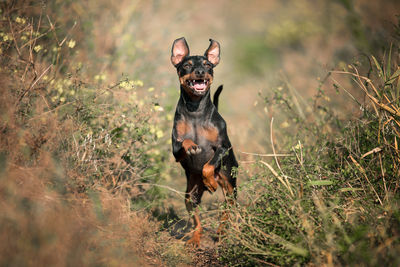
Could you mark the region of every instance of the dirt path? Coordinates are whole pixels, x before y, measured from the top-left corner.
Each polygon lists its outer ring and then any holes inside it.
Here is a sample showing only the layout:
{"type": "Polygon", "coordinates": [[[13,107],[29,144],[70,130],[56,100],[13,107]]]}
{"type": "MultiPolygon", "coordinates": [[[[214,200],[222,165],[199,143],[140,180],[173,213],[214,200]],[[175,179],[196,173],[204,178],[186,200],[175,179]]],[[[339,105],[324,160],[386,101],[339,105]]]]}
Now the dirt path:
{"type": "MultiPolygon", "coordinates": [[[[217,210],[219,204],[223,203],[222,191],[218,190],[214,194],[206,193],[204,194],[200,208],[200,215],[203,228],[203,234],[199,248],[187,248],[185,249],[190,255],[192,263],[190,266],[224,266],[218,260],[218,245],[217,232],[219,215],[217,210]]],[[[168,201],[169,207],[167,214],[158,215],[155,217],[163,217],[164,224],[163,227],[173,240],[181,244],[185,243],[191,236],[193,226],[185,207],[184,202],[181,198],[175,198],[171,197],[168,201]]],[[[184,186],[186,182],[184,178],[180,178],[175,181],[178,185],[177,188],[184,186]]]]}

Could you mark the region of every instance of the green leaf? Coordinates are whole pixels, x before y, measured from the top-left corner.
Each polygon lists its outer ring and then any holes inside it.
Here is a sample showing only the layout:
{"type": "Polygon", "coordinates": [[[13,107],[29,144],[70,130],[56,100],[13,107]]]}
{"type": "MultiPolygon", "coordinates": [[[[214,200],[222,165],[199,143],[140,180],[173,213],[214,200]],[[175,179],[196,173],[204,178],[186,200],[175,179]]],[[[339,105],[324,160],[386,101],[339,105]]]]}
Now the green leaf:
{"type": "Polygon", "coordinates": [[[398,68],[391,76],[388,80],[387,83],[392,84],[395,80],[395,79],[399,77],[400,73],[400,68],[398,68]]]}
{"type": "Polygon", "coordinates": [[[375,64],[379,74],[379,77],[384,77],[383,72],[383,71],[380,65],[374,56],[371,56],[375,64]]]}
{"type": "Polygon", "coordinates": [[[388,80],[391,74],[391,60],[392,48],[392,44],[391,44],[388,56],[386,71],[386,76],[388,80]]]}
{"type": "Polygon", "coordinates": [[[400,92],[400,79],[397,80],[396,93],[396,103],[398,104],[400,92]]]}
{"type": "Polygon", "coordinates": [[[333,183],[333,181],[329,180],[313,180],[308,182],[310,183],[309,184],[313,186],[321,186],[332,185],[333,183]]]}

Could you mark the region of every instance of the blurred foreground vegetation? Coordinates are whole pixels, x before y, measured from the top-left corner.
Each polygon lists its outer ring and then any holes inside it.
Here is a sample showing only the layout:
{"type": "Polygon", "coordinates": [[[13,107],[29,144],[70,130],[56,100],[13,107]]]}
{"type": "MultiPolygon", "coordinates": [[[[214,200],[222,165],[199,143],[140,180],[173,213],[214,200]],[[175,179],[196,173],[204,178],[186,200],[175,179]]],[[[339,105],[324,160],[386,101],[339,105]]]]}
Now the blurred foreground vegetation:
{"type": "MultiPolygon", "coordinates": [[[[314,6],[308,1],[290,1],[286,4],[259,1],[231,6],[235,20],[214,16],[227,3],[216,4],[203,28],[186,33],[195,40],[209,38],[209,31],[220,34],[226,45],[225,67],[218,66],[216,78],[225,77],[231,89],[224,91],[221,112],[228,121],[234,146],[240,160],[238,204],[231,208],[225,236],[216,246],[218,254],[202,261],[195,258],[199,251],[186,250],[181,240],[169,235],[179,212],[176,205],[183,207],[182,191],[185,185],[184,176],[171,156],[169,139],[172,116],[178,95],[176,78],[168,59],[170,46],[162,41],[176,39],[183,32],[172,29],[175,24],[191,29],[198,25],[190,10],[183,12],[180,1],[170,3],[180,14],[165,14],[165,3],[161,1],[123,1],[118,5],[102,1],[5,1],[0,4],[0,254],[0,264],[7,266],[39,266],[58,265],[109,266],[164,265],[168,266],[207,265],[251,266],[260,265],[381,265],[398,266],[400,262],[399,166],[400,99],[399,60],[400,24],[390,24],[390,30],[372,29],[373,23],[357,11],[364,1],[323,1],[314,6]],[[164,20],[172,24],[159,28],[164,20]],[[254,12],[254,20],[245,16],[254,12]]],[[[204,220],[208,229],[218,224],[218,217],[212,211],[204,220]]],[[[381,9],[390,9],[392,1],[381,9]]],[[[374,17],[377,24],[382,18],[374,17]]]]}

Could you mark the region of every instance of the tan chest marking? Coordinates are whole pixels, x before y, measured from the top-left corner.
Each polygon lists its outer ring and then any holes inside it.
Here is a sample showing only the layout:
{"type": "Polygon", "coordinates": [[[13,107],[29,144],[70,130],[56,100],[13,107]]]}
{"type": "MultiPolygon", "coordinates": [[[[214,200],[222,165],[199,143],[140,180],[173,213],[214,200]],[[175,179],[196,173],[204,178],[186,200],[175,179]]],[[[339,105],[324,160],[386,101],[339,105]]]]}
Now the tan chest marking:
{"type": "Polygon", "coordinates": [[[185,135],[193,130],[191,125],[187,123],[183,120],[177,123],[176,128],[178,136],[178,139],[182,139],[183,141],[183,138],[185,135]]]}
{"type": "MultiPolygon", "coordinates": [[[[197,135],[211,142],[215,143],[218,139],[219,133],[217,128],[212,126],[207,126],[209,127],[198,127],[196,130],[197,135]]],[[[185,135],[186,135],[193,131],[193,129],[192,125],[183,120],[178,122],[177,123],[176,128],[178,136],[178,140],[184,141],[183,140],[185,135]]]]}
{"type": "Polygon", "coordinates": [[[197,128],[197,132],[198,136],[202,136],[203,137],[207,140],[211,142],[217,142],[219,133],[218,132],[217,128],[216,128],[212,126],[210,127],[201,127],[197,128]]]}

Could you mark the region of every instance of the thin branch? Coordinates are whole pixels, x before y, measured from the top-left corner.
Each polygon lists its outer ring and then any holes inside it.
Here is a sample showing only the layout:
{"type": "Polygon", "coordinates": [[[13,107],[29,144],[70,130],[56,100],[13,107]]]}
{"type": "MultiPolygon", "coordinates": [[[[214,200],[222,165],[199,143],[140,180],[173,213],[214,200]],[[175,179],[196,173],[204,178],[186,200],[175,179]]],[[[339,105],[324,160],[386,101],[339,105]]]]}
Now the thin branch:
{"type": "Polygon", "coordinates": [[[50,64],[42,73],[38,78],[34,80],[29,88],[24,91],[16,103],[17,106],[21,101],[22,101],[25,96],[36,84],[47,72],[52,66],[52,64],[50,64]]]}
{"type": "Polygon", "coordinates": [[[250,152],[238,151],[241,153],[249,155],[252,155],[264,157],[285,157],[289,156],[293,157],[295,155],[291,154],[262,154],[250,152]]]}

